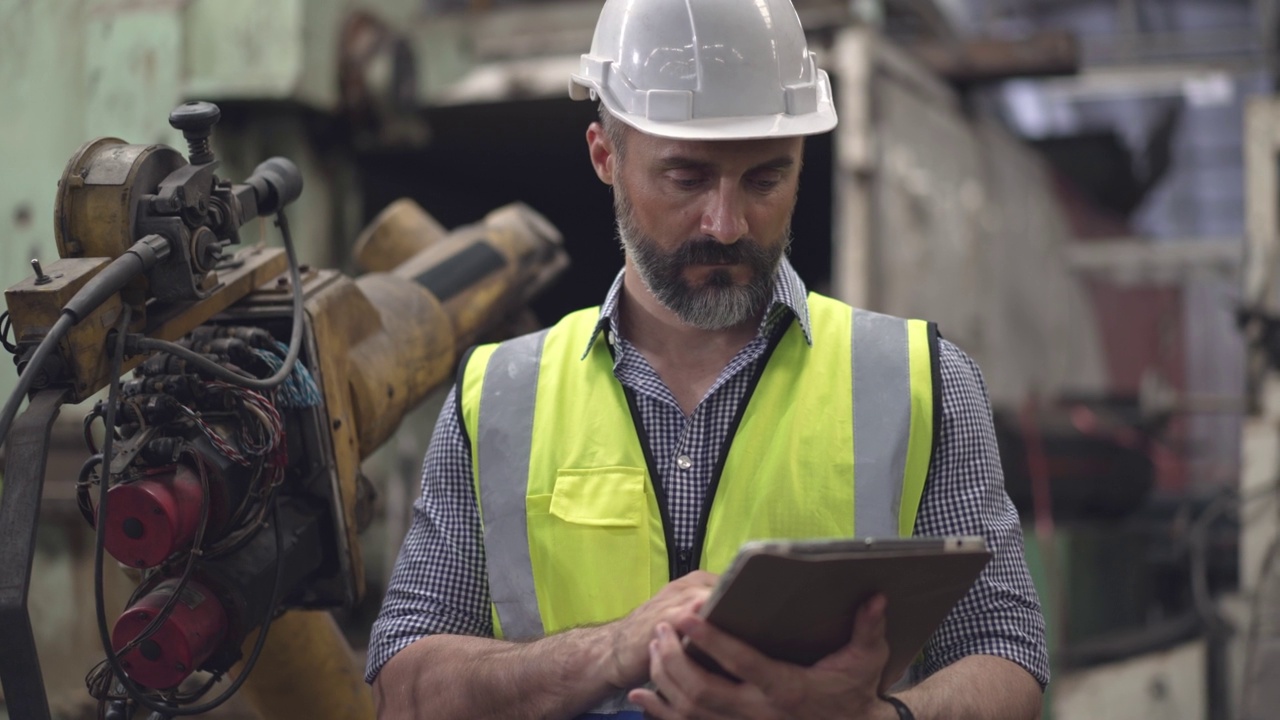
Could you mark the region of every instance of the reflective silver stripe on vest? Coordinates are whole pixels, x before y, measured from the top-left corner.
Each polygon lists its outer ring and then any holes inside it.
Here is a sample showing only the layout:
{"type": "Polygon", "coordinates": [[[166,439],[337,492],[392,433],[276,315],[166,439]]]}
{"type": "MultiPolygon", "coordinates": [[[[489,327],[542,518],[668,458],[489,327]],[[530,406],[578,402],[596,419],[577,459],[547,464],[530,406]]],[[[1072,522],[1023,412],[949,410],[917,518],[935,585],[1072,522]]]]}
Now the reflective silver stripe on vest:
{"type": "Polygon", "coordinates": [[[896,537],[911,421],[910,369],[907,326],[904,320],[855,308],[853,312],[852,344],[854,429],[855,535],[862,537],[896,537]]]}
{"type": "Polygon", "coordinates": [[[502,343],[491,356],[483,380],[478,418],[479,478],[480,498],[491,595],[504,638],[509,640],[532,639],[544,635],[535,589],[527,528],[526,501],[533,429],[534,409],[541,354],[546,330],[502,343]]]}

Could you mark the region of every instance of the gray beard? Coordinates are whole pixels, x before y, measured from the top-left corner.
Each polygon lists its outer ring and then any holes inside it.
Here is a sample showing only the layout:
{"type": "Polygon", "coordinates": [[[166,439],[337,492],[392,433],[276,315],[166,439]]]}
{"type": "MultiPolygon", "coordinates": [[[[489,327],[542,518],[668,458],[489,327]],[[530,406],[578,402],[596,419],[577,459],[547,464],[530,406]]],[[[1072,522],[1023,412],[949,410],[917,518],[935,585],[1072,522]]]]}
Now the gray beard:
{"type": "Polygon", "coordinates": [[[758,318],[772,296],[775,273],[791,242],[789,221],[780,242],[765,246],[751,238],[743,238],[729,246],[709,237],[693,238],[669,253],[664,253],[655,241],[639,229],[630,201],[618,183],[613,186],[618,238],[649,292],[684,323],[699,329],[716,331],[735,327],[758,318]],[[730,262],[746,264],[751,273],[749,281],[742,285],[735,284],[729,270],[717,269],[712,271],[705,282],[697,286],[690,284],[683,275],[689,265],[707,262],[730,262]]]}

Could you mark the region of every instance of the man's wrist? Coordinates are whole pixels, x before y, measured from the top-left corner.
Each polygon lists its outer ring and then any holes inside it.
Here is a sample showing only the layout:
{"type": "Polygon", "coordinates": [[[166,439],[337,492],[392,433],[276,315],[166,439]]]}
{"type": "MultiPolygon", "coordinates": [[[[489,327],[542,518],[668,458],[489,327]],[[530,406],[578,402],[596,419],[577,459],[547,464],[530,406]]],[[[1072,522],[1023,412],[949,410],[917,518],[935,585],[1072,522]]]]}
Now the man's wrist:
{"type": "Polygon", "coordinates": [[[910,708],[900,699],[896,697],[888,695],[882,695],[880,699],[890,706],[895,714],[890,716],[896,718],[896,720],[917,720],[910,708]]]}
{"type": "Polygon", "coordinates": [[[581,633],[579,640],[587,646],[589,655],[593,658],[592,663],[597,670],[598,677],[615,690],[625,690],[631,687],[625,676],[625,664],[620,655],[620,647],[621,643],[619,621],[614,621],[603,625],[581,629],[575,632],[581,633]]]}

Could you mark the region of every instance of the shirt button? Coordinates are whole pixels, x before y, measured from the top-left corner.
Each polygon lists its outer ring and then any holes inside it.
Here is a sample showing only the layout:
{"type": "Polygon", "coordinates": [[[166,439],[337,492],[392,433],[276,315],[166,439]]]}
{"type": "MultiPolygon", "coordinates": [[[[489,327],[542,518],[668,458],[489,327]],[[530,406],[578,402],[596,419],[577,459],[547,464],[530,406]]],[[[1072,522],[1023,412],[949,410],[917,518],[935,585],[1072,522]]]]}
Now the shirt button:
{"type": "Polygon", "coordinates": [[[687,470],[691,468],[693,463],[692,462],[688,455],[683,454],[677,457],[676,463],[679,468],[683,470],[687,470]]]}

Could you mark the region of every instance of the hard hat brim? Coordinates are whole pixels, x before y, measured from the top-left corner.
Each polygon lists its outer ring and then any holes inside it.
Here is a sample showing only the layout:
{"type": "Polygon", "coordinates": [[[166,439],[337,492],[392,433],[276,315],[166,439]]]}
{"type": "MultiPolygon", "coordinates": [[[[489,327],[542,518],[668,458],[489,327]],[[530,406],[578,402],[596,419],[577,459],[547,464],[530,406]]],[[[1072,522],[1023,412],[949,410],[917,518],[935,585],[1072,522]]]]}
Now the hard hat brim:
{"type": "Polygon", "coordinates": [[[597,97],[615,117],[637,130],[651,136],[689,140],[742,140],[815,135],[831,131],[838,124],[828,77],[819,70],[817,109],[802,115],[776,114],[772,115],[693,118],[677,122],[652,120],[642,115],[628,112],[609,89],[579,75],[571,76],[569,96],[577,101],[597,97]]]}
{"type": "Polygon", "coordinates": [[[828,132],[836,126],[837,120],[834,109],[829,101],[824,107],[820,105],[817,112],[800,117],[783,114],[766,116],[695,119],[676,123],[655,121],[625,113],[616,114],[619,119],[639,131],[654,136],[675,139],[698,140],[742,140],[815,135],[828,132]]]}

